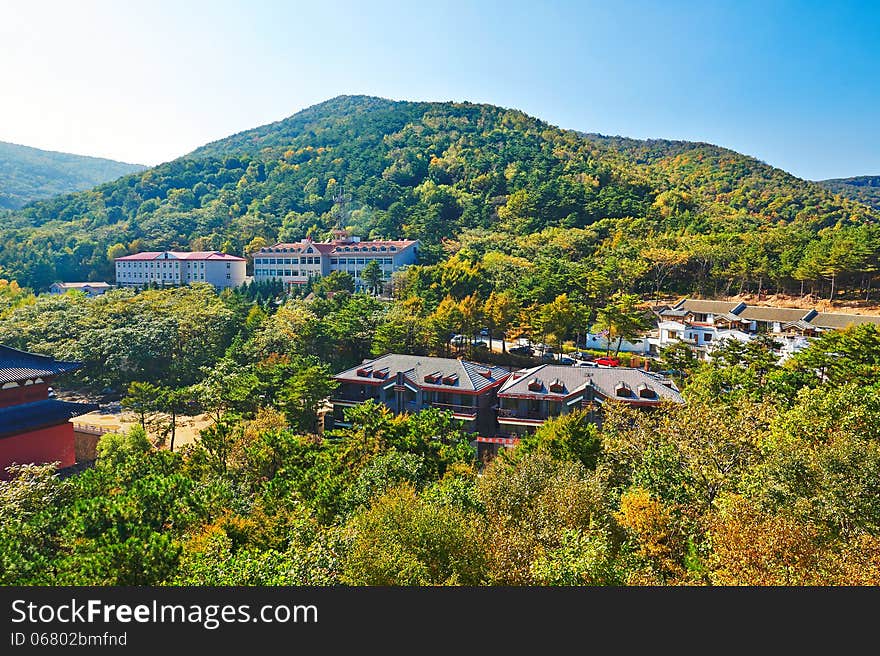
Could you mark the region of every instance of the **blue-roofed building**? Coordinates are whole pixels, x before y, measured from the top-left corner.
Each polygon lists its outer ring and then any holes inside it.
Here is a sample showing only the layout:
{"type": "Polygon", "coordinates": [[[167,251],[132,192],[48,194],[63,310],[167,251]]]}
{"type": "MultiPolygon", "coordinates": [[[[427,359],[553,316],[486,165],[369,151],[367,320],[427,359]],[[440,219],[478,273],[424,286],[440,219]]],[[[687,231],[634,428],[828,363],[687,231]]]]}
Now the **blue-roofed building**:
{"type": "Polygon", "coordinates": [[[76,461],[73,425],[68,421],[72,418],[99,409],[96,404],[67,402],[48,397],[50,384],[58,376],[75,370],[82,365],[76,362],[60,361],[48,356],[23,351],[0,345],[0,478],[8,478],[6,468],[13,464],[21,464],[57,462],[61,468],[74,465],[76,461]]]}

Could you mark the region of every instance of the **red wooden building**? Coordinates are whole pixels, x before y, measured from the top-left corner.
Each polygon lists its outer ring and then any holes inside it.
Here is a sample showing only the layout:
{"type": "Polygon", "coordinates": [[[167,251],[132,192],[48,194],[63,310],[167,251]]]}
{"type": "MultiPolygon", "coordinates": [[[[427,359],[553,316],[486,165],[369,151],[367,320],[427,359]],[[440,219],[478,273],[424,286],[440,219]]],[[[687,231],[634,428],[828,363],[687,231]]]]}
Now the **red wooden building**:
{"type": "Polygon", "coordinates": [[[47,356],[26,352],[0,345],[0,478],[8,479],[7,467],[13,464],[59,462],[60,469],[75,464],[74,431],[69,419],[99,409],[95,404],[66,402],[49,397],[49,388],[55,377],[79,368],[81,363],[60,361],[47,356]]]}

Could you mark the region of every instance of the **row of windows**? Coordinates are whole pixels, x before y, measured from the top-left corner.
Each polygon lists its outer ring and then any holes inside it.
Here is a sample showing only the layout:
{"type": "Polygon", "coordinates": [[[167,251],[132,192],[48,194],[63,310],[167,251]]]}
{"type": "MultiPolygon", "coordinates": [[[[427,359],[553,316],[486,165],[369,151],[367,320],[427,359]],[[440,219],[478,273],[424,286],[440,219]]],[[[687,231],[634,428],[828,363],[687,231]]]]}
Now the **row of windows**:
{"type": "Polygon", "coordinates": [[[394,246],[387,247],[383,246],[378,247],[374,246],[367,247],[367,246],[360,247],[354,246],[346,246],[344,247],[338,247],[335,249],[339,252],[382,252],[389,251],[394,252],[398,249],[394,246]]]}
{"type": "MultiPolygon", "coordinates": [[[[124,278],[131,279],[160,279],[159,272],[148,275],[142,272],[130,272],[128,276],[123,276],[124,278]]],[[[161,275],[161,279],[175,279],[180,276],[163,272],[161,275]]],[[[196,279],[204,280],[204,274],[203,272],[199,274],[187,274],[187,276],[196,279]]],[[[227,279],[231,275],[227,273],[227,279]]]]}
{"type": "MultiPolygon", "coordinates": [[[[367,259],[363,258],[331,258],[331,265],[342,264],[364,264],[368,261],[372,261],[374,258],[367,259]]],[[[380,263],[380,264],[391,265],[393,262],[392,258],[375,258],[380,263]]]]}
{"type": "MultiPolygon", "coordinates": [[[[362,266],[366,263],[360,258],[356,259],[352,258],[346,262],[345,259],[340,259],[338,263],[333,262],[329,265],[331,269],[356,266],[358,265],[362,266]]],[[[386,269],[390,269],[393,265],[388,261],[382,262],[382,260],[376,260],[380,266],[384,266],[386,269]]],[[[370,260],[366,261],[370,263],[370,260]]]]}
{"type": "MultiPolygon", "coordinates": [[[[117,262],[117,265],[123,268],[134,268],[138,269],[145,268],[169,268],[179,268],[180,262],[162,262],[161,264],[152,262],[124,262],[117,262]]],[[[205,262],[199,262],[197,263],[187,263],[187,268],[196,267],[204,268],[205,262]]],[[[228,269],[231,263],[227,263],[227,267],[228,269]]]]}
{"type": "MultiPolygon", "coordinates": [[[[378,247],[374,245],[370,246],[337,246],[335,251],[340,252],[397,252],[397,247],[392,245],[388,246],[383,245],[378,247]]],[[[260,250],[261,253],[295,253],[301,250],[298,248],[265,248],[260,250]]],[[[310,247],[304,252],[309,253],[314,252],[310,247]]]]}
{"type": "MultiPolygon", "coordinates": [[[[262,248],[258,253],[299,253],[301,250],[301,248],[262,248]]],[[[303,252],[308,253],[312,253],[315,251],[310,247],[303,252]]]]}
{"type": "Polygon", "coordinates": [[[255,271],[255,276],[278,276],[295,277],[293,276],[306,277],[313,274],[314,273],[302,270],[280,269],[260,269],[255,271]]]}
{"type": "Polygon", "coordinates": [[[304,257],[302,258],[255,258],[254,262],[255,265],[264,264],[285,264],[296,265],[301,263],[304,264],[320,264],[320,257],[304,257]]]}

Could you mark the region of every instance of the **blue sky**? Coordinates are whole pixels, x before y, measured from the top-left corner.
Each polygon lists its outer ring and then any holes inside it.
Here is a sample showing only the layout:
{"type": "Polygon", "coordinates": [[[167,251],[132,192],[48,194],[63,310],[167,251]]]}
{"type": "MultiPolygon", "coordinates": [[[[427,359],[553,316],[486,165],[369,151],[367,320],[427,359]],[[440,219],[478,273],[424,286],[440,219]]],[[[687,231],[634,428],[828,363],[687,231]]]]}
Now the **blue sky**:
{"type": "Polygon", "coordinates": [[[517,2],[340,2],[151,0],[147,2],[0,0],[0,140],[148,164],[171,160],[207,142],[290,115],[303,108],[341,94],[369,94],[395,99],[484,102],[517,108],[564,128],[634,137],[705,141],[733,148],[808,179],[880,174],[880,3],[814,2],[517,2]]]}

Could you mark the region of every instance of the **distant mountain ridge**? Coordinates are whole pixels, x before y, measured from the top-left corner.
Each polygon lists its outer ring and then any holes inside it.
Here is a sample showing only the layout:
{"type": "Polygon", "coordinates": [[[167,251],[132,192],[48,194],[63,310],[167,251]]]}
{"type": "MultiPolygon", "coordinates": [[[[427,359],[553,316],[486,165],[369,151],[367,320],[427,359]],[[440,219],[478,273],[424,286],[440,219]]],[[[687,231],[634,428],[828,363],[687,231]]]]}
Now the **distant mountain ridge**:
{"type": "Polygon", "coordinates": [[[857,177],[830,179],[819,181],[817,183],[835,193],[870,206],[876,209],[880,209],[880,176],[858,176],[857,177]]]}
{"type": "Polygon", "coordinates": [[[146,166],[121,162],[102,158],[51,151],[0,141],[0,208],[17,209],[33,201],[49,198],[56,195],[87,190],[99,184],[114,180],[124,175],[145,170],[146,166]]]}
{"type": "MultiPolygon", "coordinates": [[[[879,212],[753,158],[713,144],[655,139],[639,140],[565,130],[515,109],[468,102],[409,102],[365,96],[340,96],[305,109],[285,119],[213,141],[176,160],[98,186],[90,190],[40,201],[6,215],[0,223],[0,275],[41,290],[56,280],[110,279],[113,275],[112,256],[140,250],[223,250],[241,255],[256,243],[326,236],[340,223],[362,237],[421,239],[425,262],[445,258],[444,246],[472,230],[496,234],[501,243],[549,229],[590,229],[596,244],[616,238],[637,245],[647,240],[677,239],[684,234],[716,235],[717,241],[791,225],[801,244],[826,227],[880,223],[879,212]]],[[[757,261],[778,261],[782,256],[773,249],[757,261]]]]}

